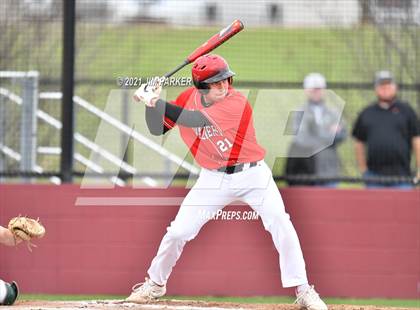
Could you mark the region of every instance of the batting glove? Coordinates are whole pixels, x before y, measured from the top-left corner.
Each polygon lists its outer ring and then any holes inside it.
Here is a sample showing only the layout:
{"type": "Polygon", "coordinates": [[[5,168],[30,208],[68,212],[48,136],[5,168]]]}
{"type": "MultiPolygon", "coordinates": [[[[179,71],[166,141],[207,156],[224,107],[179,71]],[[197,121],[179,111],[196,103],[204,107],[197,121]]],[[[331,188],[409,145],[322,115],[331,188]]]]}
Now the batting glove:
{"type": "Polygon", "coordinates": [[[149,107],[154,107],[157,99],[159,98],[162,88],[161,83],[159,78],[154,78],[151,83],[145,83],[140,86],[136,91],[133,96],[134,100],[138,102],[142,102],[144,104],[149,107]]]}

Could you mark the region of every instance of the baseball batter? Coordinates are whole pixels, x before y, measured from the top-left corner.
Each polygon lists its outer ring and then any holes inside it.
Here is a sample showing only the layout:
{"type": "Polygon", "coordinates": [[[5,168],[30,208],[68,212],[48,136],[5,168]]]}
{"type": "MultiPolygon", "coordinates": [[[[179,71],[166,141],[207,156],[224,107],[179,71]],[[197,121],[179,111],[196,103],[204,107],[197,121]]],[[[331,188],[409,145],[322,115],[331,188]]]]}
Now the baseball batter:
{"type": "Polygon", "coordinates": [[[132,294],[125,300],[132,302],[143,302],[148,299],[159,298],[166,293],[166,283],[186,243],[195,238],[205,223],[210,219],[198,215],[217,212],[233,201],[239,200],[246,203],[261,216],[265,229],[270,232],[276,248],[280,254],[281,281],[284,287],[295,287],[297,296],[296,303],[311,310],[324,310],[328,308],[307,280],[305,265],[297,234],[284,207],[283,202],[270,170],[264,161],[265,150],[258,144],[254,129],[251,105],[243,95],[232,87],[234,73],[230,70],[226,61],[218,55],[204,55],[196,60],[192,68],[192,77],[195,86],[185,90],[172,104],[159,98],[161,88],[160,84],[153,86],[144,84],[135,92],[134,99],[146,105],[146,121],[151,134],[162,135],[177,125],[183,140],[190,150],[196,161],[202,167],[198,180],[185,198],[175,219],[171,222],[148,271],[149,276],[144,283],[135,284],[132,294]]]}

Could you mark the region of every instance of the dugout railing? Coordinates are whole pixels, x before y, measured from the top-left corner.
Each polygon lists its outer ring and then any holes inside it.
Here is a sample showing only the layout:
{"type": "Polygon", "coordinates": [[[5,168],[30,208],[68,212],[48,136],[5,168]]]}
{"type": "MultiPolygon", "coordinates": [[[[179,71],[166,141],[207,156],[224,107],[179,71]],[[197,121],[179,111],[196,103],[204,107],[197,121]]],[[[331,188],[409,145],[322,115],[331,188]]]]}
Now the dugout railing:
{"type": "MultiPolygon", "coordinates": [[[[4,169],[4,162],[0,167],[0,177],[20,177],[27,181],[31,181],[35,177],[48,178],[53,184],[60,184],[60,173],[47,170],[35,162],[37,154],[61,156],[61,148],[56,146],[42,145],[37,145],[36,137],[38,120],[58,131],[62,129],[62,122],[55,117],[42,110],[38,106],[38,101],[61,102],[62,92],[41,92],[31,97],[24,97],[4,87],[0,87],[0,108],[4,119],[7,113],[4,105],[8,103],[21,107],[21,125],[20,149],[15,149],[7,144],[6,137],[7,126],[0,128],[1,137],[0,142],[0,154],[8,159],[20,163],[19,170],[12,170],[4,169]],[[28,142],[27,133],[29,116],[31,119],[32,135],[29,135],[32,143],[28,142]],[[30,158],[25,160],[33,164],[27,165],[21,164],[29,154],[30,158]],[[28,110],[33,114],[28,115],[28,110]]],[[[153,151],[165,160],[181,167],[193,175],[197,175],[200,170],[140,133],[117,119],[101,110],[79,96],[73,96],[73,104],[110,125],[116,130],[153,151]]],[[[138,176],[140,181],[147,186],[154,187],[157,183],[154,177],[149,175],[141,175],[137,168],[125,161],[102,146],[96,143],[81,133],[76,131],[74,135],[74,141],[87,149],[89,153],[94,153],[121,170],[121,175],[138,176]]],[[[73,156],[75,161],[86,167],[87,172],[82,175],[109,178],[112,183],[119,186],[124,186],[126,181],[117,175],[108,173],[101,165],[78,152],[74,152],[73,156]]],[[[38,77],[38,74],[19,72],[1,72],[0,78],[17,78],[38,77]]],[[[28,93],[24,79],[22,94],[28,93]]]]}

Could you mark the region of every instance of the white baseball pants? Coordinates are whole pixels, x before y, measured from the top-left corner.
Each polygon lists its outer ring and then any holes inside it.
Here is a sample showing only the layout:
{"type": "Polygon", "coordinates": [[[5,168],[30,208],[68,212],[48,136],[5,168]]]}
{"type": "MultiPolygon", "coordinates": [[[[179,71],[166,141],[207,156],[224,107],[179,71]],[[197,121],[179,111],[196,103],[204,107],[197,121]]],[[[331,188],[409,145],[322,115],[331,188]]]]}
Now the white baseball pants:
{"type": "Polygon", "coordinates": [[[201,215],[216,212],[232,202],[238,200],[246,203],[259,214],[266,230],[270,232],[276,248],[279,253],[279,262],[283,287],[293,287],[308,283],[305,268],[305,264],[298,237],[289,217],[285,210],[281,196],[272,177],[271,170],[262,160],[257,166],[230,175],[220,172],[202,169],[199,177],[196,183],[186,196],[175,218],[167,229],[166,233],[162,240],[157,253],[151,264],[148,273],[151,280],[160,285],[166,284],[172,270],[181,254],[186,242],[194,239],[200,230],[209,219],[201,215]]]}

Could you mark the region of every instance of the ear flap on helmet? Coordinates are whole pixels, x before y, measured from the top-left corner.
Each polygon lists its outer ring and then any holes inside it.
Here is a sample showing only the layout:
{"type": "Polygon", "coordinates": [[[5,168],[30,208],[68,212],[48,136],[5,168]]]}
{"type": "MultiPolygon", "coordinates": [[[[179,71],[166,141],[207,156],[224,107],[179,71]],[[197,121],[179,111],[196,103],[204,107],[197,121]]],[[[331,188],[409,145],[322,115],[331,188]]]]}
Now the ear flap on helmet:
{"type": "MultiPolygon", "coordinates": [[[[204,95],[208,93],[210,89],[210,87],[208,83],[199,82],[195,80],[193,80],[193,82],[194,86],[198,89],[200,93],[204,95]]],[[[227,79],[230,86],[231,85],[233,84],[233,76],[232,76],[227,79]]]]}
{"type": "Polygon", "coordinates": [[[209,90],[210,90],[208,86],[207,88],[198,88],[199,92],[204,95],[208,94],[209,90]]]}
{"type": "Polygon", "coordinates": [[[193,80],[193,82],[195,86],[199,91],[200,93],[204,94],[204,95],[208,93],[210,88],[208,84],[207,83],[199,82],[195,80],[193,80]]]}

